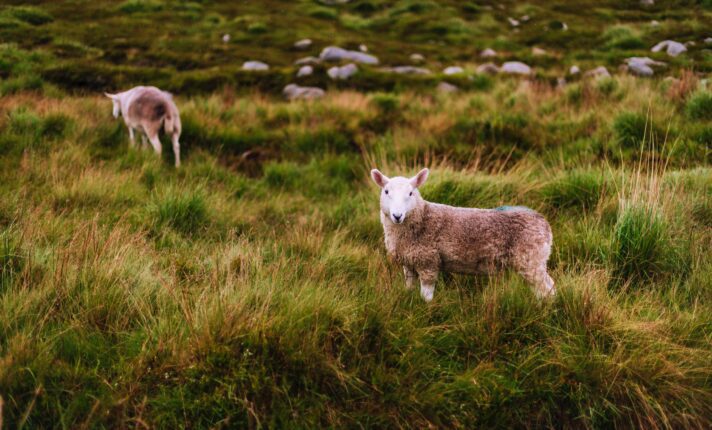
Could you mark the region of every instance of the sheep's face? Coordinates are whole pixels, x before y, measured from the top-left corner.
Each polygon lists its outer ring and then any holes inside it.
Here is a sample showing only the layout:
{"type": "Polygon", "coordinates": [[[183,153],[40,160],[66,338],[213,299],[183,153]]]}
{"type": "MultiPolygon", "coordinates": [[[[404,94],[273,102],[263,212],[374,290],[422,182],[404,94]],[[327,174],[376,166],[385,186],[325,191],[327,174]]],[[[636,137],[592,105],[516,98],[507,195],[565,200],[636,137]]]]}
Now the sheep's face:
{"type": "Polygon", "coordinates": [[[118,118],[120,114],[120,99],[118,95],[106,93],[104,94],[112,100],[113,108],[112,113],[114,117],[114,118],[118,118]]]}
{"type": "Polygon", "coordinates": [[[381,210],[386,217],[394,224],[402,224],[407,219],[410,212],[415,209],[418,203],[421,198],[418,189],[426,180],[429,172],[428,169],[423,169],[415,176],[411,178],[399,177],[388,178],[375,168],[371,172],[372,179],[381,187],[380,203],[381,210]]]}

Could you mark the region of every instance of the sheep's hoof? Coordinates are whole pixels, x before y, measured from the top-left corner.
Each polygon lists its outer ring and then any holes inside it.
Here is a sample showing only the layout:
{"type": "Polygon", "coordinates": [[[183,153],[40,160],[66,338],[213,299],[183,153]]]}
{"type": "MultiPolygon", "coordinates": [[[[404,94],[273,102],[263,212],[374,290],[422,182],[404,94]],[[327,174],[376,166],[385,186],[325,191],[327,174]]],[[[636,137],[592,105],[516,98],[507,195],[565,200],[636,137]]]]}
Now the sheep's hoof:
{"type": "Polygon", "coordinates": [[[434,290],[434,286],[421,286],[421,290],[420,292],[423,299],[427,302],[431,302],[433,298],[434,290]]]}

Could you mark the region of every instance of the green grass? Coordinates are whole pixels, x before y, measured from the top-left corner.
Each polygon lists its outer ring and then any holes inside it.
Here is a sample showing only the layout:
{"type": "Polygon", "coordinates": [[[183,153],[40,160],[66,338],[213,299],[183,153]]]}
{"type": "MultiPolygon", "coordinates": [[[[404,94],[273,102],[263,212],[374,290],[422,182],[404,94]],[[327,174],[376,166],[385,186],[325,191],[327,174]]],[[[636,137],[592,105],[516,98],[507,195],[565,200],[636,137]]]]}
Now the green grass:
{"type": "MultiPolygon", "coordinates": [[[[670,428],[710,425],[710,349],[705,328],[711,324],[709,197],[712,187],[709,160],[671,152],[666,161],[638,150],[611,161],[605,152],[575,150],[577,143],[559,140],[585,132],[589,141],[620,138],[609,129],[622,108],[635,112],[666,92],[651,82],[614,78],[619,98],[601,99],[594,93],[572,110],[567,94],[526,89],[512,97],[513,81],[494,81],[491,90],[436,97],[413,94],[334,92],[319,102],[288,103],[254,95],[243,99],[228,93],[177,99],[184,119],[184,166],[173,169],[169,145],[162,160],[149,151],[130,149],[124,125],[110,117],[110,104],[102,96],[45,96],[25,91],[0,101],[0,185],[0,358],[0,386],[4,422],[23,427],[128,427],[139,420],[157,428],[229,426],[302,427],[629,427],[638,423],[669,423],[670,428]],[[440,203],[484,207],[525,204],[547,216],[555,238],[550,268],[559,293],[551,303],[540,303],[518,276],[506,273],[490,277],[442,276],[430,306],[404,287],[401,271],[386,259],[378,213],[378,192],[367,177],[370,167],[379,166],[388,174],[412,174],[424,163],[433,168],[422,195],[440,203]],[[517,135],[525,145],[515,158],[510,146],[517,135]],[[562,164],[563,155],[576,154],[574,165],[562,164]]],[[[672,107],[668,112],[684,137],[690,116],[672,107]]],[[[630,134],[638,139],[645,122],[630,134]]]]}
{"type": "Polygon", "coordinates": [[[0,269],[0,417],[7,428],[703,428],[712,427],[712,257],[712,181],[709,92],[698,82],[712,67],[702,44],[711,14],[699,1],[625,7],[614,1],[501,3],[442,0],[358,0],[335,6],[320,1],[274,2],[99,1],[81,4],[42,1],[0,8],[0,269]],[[552,225],[554,243],[549,268],[558,290],[553,301],[539,302],[518,274],[475,276],[442,274],[430,305],[405,288],[401,269],[387,258],[378,213],[378,190],[367,175],[374,166],[389,175],[412,175],[425,165],[432,169],[422,195],[439,203],[480,207],[523,205],[541,212],[552,225]],[[175,170],[169,140],[164,136],[164,155],[129,147],[124,122],[111,117],[111,103],[100,92],[151,83],[174,92],[183,123],[181,168],[175,170]],[[321,65],[301,83],[326,88],[323,100],[286,102],[279,93],[295,74],[294,60],[333,44],[356,50],[362,42],[382,61],[378,67],[363,66],[351,81],[332,82],[321,65]],[[586,70],[602,64],[613,72],[630,55],[647,55],[651,45],[667,38],[699,42],[678,58],[656,57],[670,64],[656,79],[641,79],[617,73],[610,79],[571,78],[565,91],[554,87],[572,63],[586,70]],[[473,70],[481,62],[476,53],[490,46],[501,53],[497,61],[524,60],[536,67],[531,80],[497,76],[443,76],[437,71],[454,64],[473,70]],[[400,76],[381,71],[380,66],[406,65],[412,52],[423,53],[430,76],[400,76]],[[270,71],[257,74],[239,70],[243,60],[267,61],[270,71]],[[456,94],[437,94],[436,85],[444,80],[460,87],[456,94]],[[294,49],[293,42],[309,36],[315,43],[307,52],[294,49]],[[515,32],[505,18],[531,16],[515,32]],[[544,59],[530,54],[533,45],[551,52],[544,59]],[[683,78],[681,83],[662,83],[666,75],[683,78]]]}

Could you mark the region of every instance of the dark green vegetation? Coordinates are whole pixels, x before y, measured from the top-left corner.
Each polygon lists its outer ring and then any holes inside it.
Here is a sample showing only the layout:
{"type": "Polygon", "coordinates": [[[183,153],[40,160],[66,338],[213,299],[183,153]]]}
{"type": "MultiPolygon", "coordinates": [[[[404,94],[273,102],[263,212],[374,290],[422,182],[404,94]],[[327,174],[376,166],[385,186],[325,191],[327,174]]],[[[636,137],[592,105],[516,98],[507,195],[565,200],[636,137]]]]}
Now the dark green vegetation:
{"type": "MultiPolygon", "coordinates": [[[[456,63],[472,70],[477,63],[488,62],[477,55],[485,48],[493,48],[501,54],[495,61],[520,60],[532,65],[540,79],[551,80],[564,74],[573,63],[585,70],[601,65],[615,71],[629,56],[648,56],[670,63],[672,69],[687,68],[702,73],[712,72],[712,56],[705,42],[712,24],[712,12],[708,3],[694,0],[670,0],[642,7],[639,0],[526,1],[398,0],[355,0],[343,5],[331,5],[315,0],[285,1],[275,0],[243,1],[129,0],[121,2],[106,0],[71,0],[59,1],[8,2],[0,10],[0,39],[5,43],[0,64],[0,76],[14,78],[1,89],[3,93],[40,87],[39,76],[63,88],[88,91],[116,90],[147,82],[181,94],[210,92],[228,86],[245,91],[277,92],[294,79],[296,58],[318,54],[324,46],[336,45],[355,50],[363,42],[385,67],[410,64],[411,53],[420,53],[427,59],[423,65],[436,72],[456,63]],[[673,59],[663,53],[651,54],[650,47],[665,39],[696,42],[685,54],[673,59]],[[239,69],[246,60],[261,60],[272,66],[268,72],[245,72],[239,69]],[[294,41],[310,37],[315,44],[305,52],[293,48],[294,41]],[[546,56],[533,55],[533,46],[547,50],[546,56]],[[522,22],[514,29],[506,19],[512,17],[522,22]],[[15,59],[30,50],[34,58],[15,59]],[[230,34],[230,42],[222,42],[222,35],[230,34]]],[[[330,83],[323,66],[318,66],[315,75],[300,80],[302,84],[386,90],[434,87],[444,76],[401,76],[380,72],[378,67],[368,67],[348,82],[330,83]]],[[[454,84],[477,87],[481,83],[448,77],[454,84]]]]}
{"type": "MultiPolygon", "coordinates": [[[[710,428],[712,419],[712,95],[702,79],[710,71],[709,52],[699,45],[669,63],[674,81],[617,76],[607,79],[582,79],[558,90],[551,81],[571,64],[617,66],[626,55],[645,54],[658,39],[699,40],[710,27],[708,3],[674,1],[644,9],[636,2],[503,2],[504,10],[484,2],[355,0],[340,7],[313,1],[238,2],[131,0],[40,2],[0,10],[0,49],[0,364],[1,419],[6,428],[494,428],[710,428]],[[430,306],[405,288],[401,270],[386,259],[378,213],[378,192],[367,176],[374,165],[388,174],[411,174],[424,164],[433,171],[422,191],[426,198],[447,204],[486,207],[525,205],[548,217],[556,240],[549,265],[559,293],[552,302],[539,303],[521,279],[510,273],[489,277],[442,276],[430,306]],[[363,42],[388,65],[405,64],[413,51],[425,54],[427,67],[480,63],[474,54],[488,45],[505,54],[499,59],[525,59],[536,66],[537,76],[530,80],[483,76],[455,81],[464,91],[448,96],[432,90],[442,77],[394,77],[366,67],[354,81],[332,85],[323,101],[287,103],[272,94],[293,77],[292,60],[333,43],[352,48],[363,42]],[[169,144],[161,161],[149,152],[129,149],[124,125],[110,117],[111,103],[99,93],[136,83],[155,83],[176,91],[182,118],[184,167],[174,170],[169,144]],[[276,67],[264,74],[238,71],[246,59],[264,60],[276,67]],[[291,49],[293,41],[310,36],[318,46],[307,53],[291,49]],[[504,19],[526,14],[532,18],[513,33],[504,19]],[[530,56],[534,44],[556,53],[556,58],[530,56]],[[340,86],[374,90],[360,94],[340,86]]],[[[326,84],[321,74],[301,83],[326,84]]]]}

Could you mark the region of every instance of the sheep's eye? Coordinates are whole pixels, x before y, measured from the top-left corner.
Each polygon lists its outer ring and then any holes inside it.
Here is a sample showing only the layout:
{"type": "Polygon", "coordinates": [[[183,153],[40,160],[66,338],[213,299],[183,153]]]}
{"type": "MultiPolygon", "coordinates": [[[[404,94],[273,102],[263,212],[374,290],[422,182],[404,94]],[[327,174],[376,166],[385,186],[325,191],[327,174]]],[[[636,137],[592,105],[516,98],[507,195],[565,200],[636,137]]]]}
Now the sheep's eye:
{"type": "Polygon", "coordinates": [[[385,190],[385,194],[389,194],[389,191],[387,190],[385,190]]]}
{"type": "Polygon", "coordinates": [[[411,197],[413,194],[412,190],[409,194],[411,197]]]}

